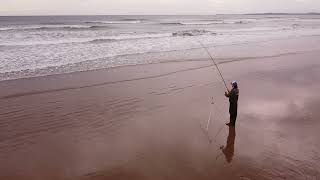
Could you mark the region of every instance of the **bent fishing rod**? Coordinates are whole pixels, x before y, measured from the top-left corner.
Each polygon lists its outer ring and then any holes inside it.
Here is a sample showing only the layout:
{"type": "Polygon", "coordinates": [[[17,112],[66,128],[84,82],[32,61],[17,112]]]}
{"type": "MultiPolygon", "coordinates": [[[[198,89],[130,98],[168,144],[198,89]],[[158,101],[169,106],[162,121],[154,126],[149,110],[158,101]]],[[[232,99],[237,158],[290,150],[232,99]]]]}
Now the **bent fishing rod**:
{"type": "Polygon", "coordinates": [[[204,50],[205,48],[205,50],[213,62],[217,69],[222,79],[226,89],[227,89],[228,93],[229,91],[229,90],[224,79],[220,70],[218,66],[211,55],[207,48],[199,41],[198,41],[200,45],[201,45],[204,50]]]}

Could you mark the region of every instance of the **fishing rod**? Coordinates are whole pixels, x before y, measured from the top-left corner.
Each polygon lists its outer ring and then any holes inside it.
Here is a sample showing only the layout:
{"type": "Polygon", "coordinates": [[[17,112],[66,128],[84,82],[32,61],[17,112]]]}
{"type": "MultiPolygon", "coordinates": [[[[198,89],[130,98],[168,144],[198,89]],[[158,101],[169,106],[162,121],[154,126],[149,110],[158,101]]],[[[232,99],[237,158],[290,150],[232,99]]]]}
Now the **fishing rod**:
{"type": "Polygon", "coordinates": [[[207,53],[210,57],[217,69],[222,79],[226,89],[227,89],[228,93],[229,91],[227,87],[226,83],[218,66],[211,55],[207,48],[199,41],[198,40],[199,43],[202,47],[203,48],[205,49],[207,53]]]}

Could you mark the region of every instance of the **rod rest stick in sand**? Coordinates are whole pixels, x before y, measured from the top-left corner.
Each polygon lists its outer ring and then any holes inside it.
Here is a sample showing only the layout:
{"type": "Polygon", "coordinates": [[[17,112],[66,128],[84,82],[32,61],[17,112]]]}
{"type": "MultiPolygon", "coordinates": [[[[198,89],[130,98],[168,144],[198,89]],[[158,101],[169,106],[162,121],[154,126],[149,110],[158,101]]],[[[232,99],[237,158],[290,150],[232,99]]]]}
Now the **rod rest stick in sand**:
{"type": "Polygon", "coordinates": [[[220,70],[218,66],[211,55],[207,48],[199,41],[198,41],[201,46],[205,49],[207,53],[210,57],[217,69],[222,79],[224,84],[227,91],[229,92],[229,89],[228,89],[225,81],[220,70]]]}

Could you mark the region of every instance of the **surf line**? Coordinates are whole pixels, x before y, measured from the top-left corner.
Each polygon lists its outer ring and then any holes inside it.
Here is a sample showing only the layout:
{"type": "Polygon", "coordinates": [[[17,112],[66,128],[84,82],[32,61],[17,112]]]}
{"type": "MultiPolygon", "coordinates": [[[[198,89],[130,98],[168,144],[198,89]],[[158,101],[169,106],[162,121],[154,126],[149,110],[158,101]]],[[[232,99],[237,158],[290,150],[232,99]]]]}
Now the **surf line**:
{"type": "MultiPolygon", "coordinates": [[[[215,140],[219,133],[220,133],[224,126],[223,125],[213,139],[210,138],[209,131],[209,125],[211,120],[212,114],[212,112],[214,108],[214,103],[213,98],[212,96],[212,101],[210,107],[210,111],[208,120],[206,125],[206,129],[203,129],[200,123],[200,128],[201,128],[203,132],[206,136],[207,137],[210,144],[212,143],[212,140],[215,140]]],[[[229,90],[227,86],[224,78],[220,70],[220,69],[212,56],[207,48],[199,41],[198,42],[201,46],[206,52],[209,56],[213,63],[217,69],[222,80],[227,91],[229,92],[229,90]]]]}

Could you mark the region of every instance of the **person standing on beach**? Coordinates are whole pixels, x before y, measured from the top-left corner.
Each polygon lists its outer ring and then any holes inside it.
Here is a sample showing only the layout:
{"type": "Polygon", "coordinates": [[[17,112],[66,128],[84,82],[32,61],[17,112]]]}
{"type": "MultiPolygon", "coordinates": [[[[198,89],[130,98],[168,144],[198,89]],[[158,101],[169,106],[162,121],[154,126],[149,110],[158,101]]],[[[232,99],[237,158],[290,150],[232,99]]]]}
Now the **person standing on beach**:
{"type": "Polygon", "coordinates": [[[230,84],[232,85],[232,90],[224,93],[227,98],[229,98],[229,104],[230,122],[228,123],[226,123],[226,125],[231,126],[235,126],[237,115],[238,102],[239,92],[238,85],[236,81],[234,81],[230,84]]]}

